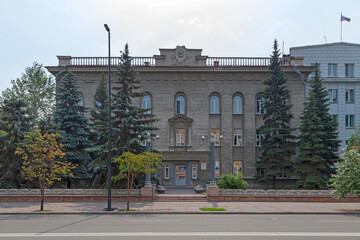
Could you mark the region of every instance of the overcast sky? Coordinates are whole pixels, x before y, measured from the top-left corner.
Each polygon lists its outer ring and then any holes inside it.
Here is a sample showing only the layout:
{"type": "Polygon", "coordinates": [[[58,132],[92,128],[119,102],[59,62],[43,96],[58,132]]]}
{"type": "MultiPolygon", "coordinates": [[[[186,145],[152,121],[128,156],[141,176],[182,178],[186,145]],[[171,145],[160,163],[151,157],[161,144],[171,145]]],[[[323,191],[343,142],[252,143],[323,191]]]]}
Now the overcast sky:
{"type": "Polygon", "coordinates": [[[285,53],[291,47],[325,43],[325,38],[328,43],[340,41],[340,13],[351,19],[351,23],[343,22],[343,42],[360,43],[359,18],[360,0],[304,0],[300,1],[286,0],[127,0],[0,0],[0,91],[11,86],[10,81],[21,76],[25,69],[36,61],[46,66],[58,66],[57,55],[84,56],[107,56],[107,33],[103,26],[106,22],[111,30],[111,56],[118,56],[128,42],[131,56],[151,56],[159,54],[159,48],[174,48],[178,45],[184,45],[188,48],[203,48],[203,54],[214,57],[235,56],[241,57],[251,56],[266,57],[270,55],[274,38],[278,39],[281,50],[284,41],[285,53]]]}

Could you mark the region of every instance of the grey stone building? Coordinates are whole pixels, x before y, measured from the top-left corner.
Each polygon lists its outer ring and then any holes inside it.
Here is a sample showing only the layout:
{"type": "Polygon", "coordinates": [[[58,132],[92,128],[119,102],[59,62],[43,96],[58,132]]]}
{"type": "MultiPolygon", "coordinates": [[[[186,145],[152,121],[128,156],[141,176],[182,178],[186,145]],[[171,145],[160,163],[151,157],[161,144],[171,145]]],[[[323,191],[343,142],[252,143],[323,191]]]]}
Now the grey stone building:
{"type": "MultiPolygon", "coordinates": [[[[209,182],[210,166],[210,157],[209,140],[211,133],[215,134],[215,172],[216,178],[225,173],[240,173],[254,187],[255,164],[260,154],[259,147],[261,143],[256,131],[262,124],[263,110],[263,100],[261,96],[264,89],[263,81],[269,76],[267,66],[271,58],[217,57],[202,56],[202,49],[188,49],[183,46],[179,46],[174,49],[160,49],[160,54],[152,57],[134,57],[132,63],[142,83],[143,89],[147,94],[141,99],[135,99],[134,103],[145,108],[152,106],[155,116],[161,120],[154,124],[160,129],[157,133],[160,137],[158,141],[152,143],[153,147],[161,151],[164,155],[163,168],[160,173],[162,184],[166,186],[193,186],[209,182]]],[[[84,105],[89,108],[93,108],[95,90],[103,74],[107,75],[107,58],[96,57],[94,58],[84,57],[58,56],[59,66],[48,66],[47,68],[55,77],[65,65],[67,71],[75,72],[84,98],[84,105]]],[[[291,112],[294,116],[290,127],[299,127],[305,94],[304,79],[287,63],[282,67],[288,80],[287,86],[291,92],[289,103],[293,105],[291,112]]],[[[112,81],[116,80],[116,66],[119,58],[112,58],[112,81]]],[[[297,69],[307,76],[312,71],[311,67],[301,67],[297,69]]],[[[283,179],[284,183],[293,183],[291,179],[283,179]]]]}
{"type": "Polygon", "coordinates": [[[317,61],[320,65],[320,69],[322,73],[323,81],[325,86],[329,92],[330,107],[329,112],[338,123],[339,138],[341,141],[341,149],[343,149],[352,134],[360,123],[360,94],[360,44],[356,44],[344,42],[336,42],[334,43],[324,44],[296,47],[290,48],[290,56],[295,57],[302,57],[304,66],[314,66],[317,61]]]}

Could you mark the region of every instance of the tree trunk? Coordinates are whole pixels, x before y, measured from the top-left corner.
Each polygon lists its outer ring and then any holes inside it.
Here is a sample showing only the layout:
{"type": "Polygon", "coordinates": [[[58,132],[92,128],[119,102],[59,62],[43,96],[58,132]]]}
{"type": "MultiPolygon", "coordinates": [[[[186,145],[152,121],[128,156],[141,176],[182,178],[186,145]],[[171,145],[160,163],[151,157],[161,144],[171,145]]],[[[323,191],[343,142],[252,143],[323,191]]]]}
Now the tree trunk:
{"type": "Polygon", "coordinates": [[[41,196],[40,211],[41,211],[45,210],[43,209],[44,203],[44,192],[45,186],[44,181],[43,183],[40,179],[39,182],[39,184],[41,196]]]}
{"type": "Polygon", "coordinates": [[[128,192],[127,193],[127,211],[129,211],[130,200],[131,194],[130,185],[130,181],[133,179],[130,179],[130,174],[128,171],[128,182],[127,186],[128,184],[127,188],[128,192]]]}

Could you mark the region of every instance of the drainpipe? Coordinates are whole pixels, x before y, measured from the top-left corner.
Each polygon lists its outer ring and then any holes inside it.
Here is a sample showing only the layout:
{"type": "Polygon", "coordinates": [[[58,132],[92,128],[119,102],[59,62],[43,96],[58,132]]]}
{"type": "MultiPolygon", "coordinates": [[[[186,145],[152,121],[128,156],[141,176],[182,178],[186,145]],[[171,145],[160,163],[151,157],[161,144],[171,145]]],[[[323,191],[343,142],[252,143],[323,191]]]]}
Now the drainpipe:
{"type": "Polygon", "coordinates": [[[56,84],[59,79],[60,75],[66,72],[67,70],[66,65],[62,64],[61,69],[62,67],[61,71],[56,74],[56,84]]]}

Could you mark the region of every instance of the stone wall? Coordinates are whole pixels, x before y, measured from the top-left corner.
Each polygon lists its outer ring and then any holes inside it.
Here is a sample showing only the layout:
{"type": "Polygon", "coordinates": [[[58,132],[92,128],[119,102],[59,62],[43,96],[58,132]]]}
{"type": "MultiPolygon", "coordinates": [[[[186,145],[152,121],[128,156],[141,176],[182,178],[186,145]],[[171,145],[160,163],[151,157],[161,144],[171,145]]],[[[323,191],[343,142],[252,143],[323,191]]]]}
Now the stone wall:
{"type": "MultiPolygon", "coordinates": [[[[107,196],[107,189],[45,189],[45,195],[56,195],[54,196],[63,195],[84,195],[99,196],[104,195],[102,196],[107,196]]],[[[3,195],[29,195],[31,196],[36,195],[40,195],[40,190],[38,189],[0,189],[0,196],[3,195]]],[[[127,194],[127,190],[125,189],[112,189],[112,195],[115,196],[126,196],[127,194]]],[[[132,192],[132,196],[140,196],[141,194],[141,190],[139,189],[133,189],[132,192]]]]}

